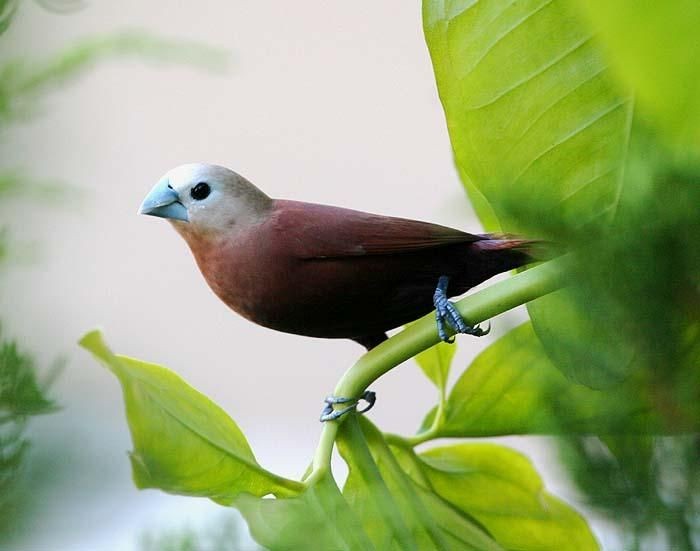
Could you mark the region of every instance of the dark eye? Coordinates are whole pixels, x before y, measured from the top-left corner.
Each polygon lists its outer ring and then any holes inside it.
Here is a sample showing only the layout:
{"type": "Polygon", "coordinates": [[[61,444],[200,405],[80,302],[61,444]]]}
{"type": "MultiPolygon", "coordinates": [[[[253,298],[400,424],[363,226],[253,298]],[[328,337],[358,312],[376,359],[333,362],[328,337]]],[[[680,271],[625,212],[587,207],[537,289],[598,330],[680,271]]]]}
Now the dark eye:
{"type": "Polygon", "coordinates": [[[192,198],[198,201],[204,199],[210,195],[211,189],[208,183],[203,182],[199,182],[192,188],[190,194],[192,198]]]}

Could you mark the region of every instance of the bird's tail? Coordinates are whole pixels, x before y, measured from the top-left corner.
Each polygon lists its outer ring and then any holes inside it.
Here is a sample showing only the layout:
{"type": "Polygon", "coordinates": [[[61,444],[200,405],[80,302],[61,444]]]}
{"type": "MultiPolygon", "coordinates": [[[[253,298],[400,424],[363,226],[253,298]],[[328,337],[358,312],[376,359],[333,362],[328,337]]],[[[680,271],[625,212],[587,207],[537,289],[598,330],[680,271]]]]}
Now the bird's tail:
{"type": "Polygon", "coordinates": [[[514,269],[533,262],[548,260],[560,254],[552,243],[542,240],[525,239],[520,237],[508,234],[480,234],[481,240],[473,243],[473,247],[485,253],[492,251],[504,265],[503,270],[514,269]]]}

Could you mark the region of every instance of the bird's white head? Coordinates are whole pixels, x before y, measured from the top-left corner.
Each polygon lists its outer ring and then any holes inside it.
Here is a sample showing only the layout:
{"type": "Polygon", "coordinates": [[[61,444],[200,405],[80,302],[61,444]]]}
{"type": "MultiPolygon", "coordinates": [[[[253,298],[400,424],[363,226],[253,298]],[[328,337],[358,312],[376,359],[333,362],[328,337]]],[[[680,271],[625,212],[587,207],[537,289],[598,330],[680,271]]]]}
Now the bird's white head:
{"type": "Polygon", "coordinates": [[[272,201],[269,197],[247,180],[233,171],[221,166],[197,163],[178,166],[165,174],[148,194],[141,205],[139,213],[166,218],[170,220],[180,233],[193,233],[202,234],[229,231],[235,227],[244,228],[259,222],[271,208],[272,201]]]}

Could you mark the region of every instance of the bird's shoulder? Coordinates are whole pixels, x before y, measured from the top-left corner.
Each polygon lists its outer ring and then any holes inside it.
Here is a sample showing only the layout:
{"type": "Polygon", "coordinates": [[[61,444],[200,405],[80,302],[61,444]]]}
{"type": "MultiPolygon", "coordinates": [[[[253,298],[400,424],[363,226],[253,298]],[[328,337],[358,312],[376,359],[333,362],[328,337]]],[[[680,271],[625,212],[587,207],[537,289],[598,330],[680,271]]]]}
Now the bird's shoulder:
{"type": "Polygon", "coordinates": [[[270,229],[293,248],[295,256],[306,258],[327,258],[401,253],[458,243],[481,241],[483,237],[433,223],[369,213],[335,206],[284,200],[275,200],[268,222],[270,229]]]}

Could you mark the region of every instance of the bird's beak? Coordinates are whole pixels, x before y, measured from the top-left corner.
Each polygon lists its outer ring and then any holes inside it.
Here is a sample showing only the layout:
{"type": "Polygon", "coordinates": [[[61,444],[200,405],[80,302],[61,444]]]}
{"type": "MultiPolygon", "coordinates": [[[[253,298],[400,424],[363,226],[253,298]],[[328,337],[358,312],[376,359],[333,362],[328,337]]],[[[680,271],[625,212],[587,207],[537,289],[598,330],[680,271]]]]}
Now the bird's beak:
{"type": "Polygon", "coordinates": [[[188,213],[186,208],[180,201],[179,196],[169,185],[168,179],[164,178],[158,182],[144,199],[139,210],[140,214],[149,215],[188,222],[188,213]]]}

